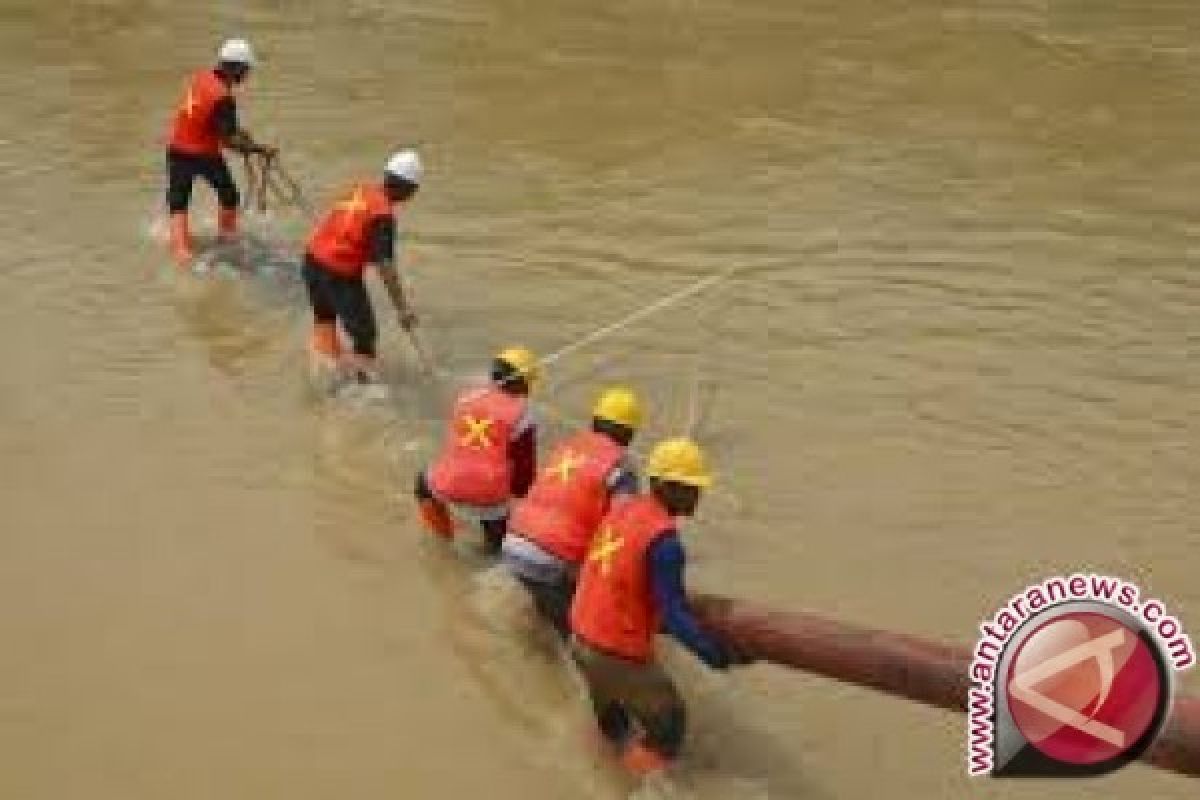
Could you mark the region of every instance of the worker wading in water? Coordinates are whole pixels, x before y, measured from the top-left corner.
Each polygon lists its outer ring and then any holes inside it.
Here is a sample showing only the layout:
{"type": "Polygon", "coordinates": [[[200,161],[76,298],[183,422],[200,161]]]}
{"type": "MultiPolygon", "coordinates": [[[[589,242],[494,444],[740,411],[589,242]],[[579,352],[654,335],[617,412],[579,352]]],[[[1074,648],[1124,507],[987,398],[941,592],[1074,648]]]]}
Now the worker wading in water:
{"type": "Polygon", "coordinates": [[[734,653],[700,628],[688,605],[684,587],[685,554],[678,534],[678,518],[693,515],[703,489],[711,485],[712,477],[700,447],[686,438],[665,440],[653,449],[645,466],[650,492],[616,504],[601,522],[581,568],[570,615],[571,651],[585,678],[600,730],[620,751],[623,764],[634,774],[646,774],[666,768],[678,753],[685,737],[686,711],[676,687],[656,659],[654,643],[660,628],[671,634],[712,669],[726,669],[734,653]]]}
{"type": "Polygon", "coordinates": [[[409,203],[421,184],[423,170],[418,154],[409,149],[394,154],[387,164],[381,181],[366,181],[353,186],[317,224],[308,241],[302,272],[314,318],[310,347],[315,363],[347,372],[361,383],[379,381],[376,363],[378,330],[370,298],[363,278],[368,265],[374,265],[404,329],[411,330],[418,320],[406,297],[395,264],[396,221],[393,206],[409,203]],[[352,353],[344,356],[336,327],[339,321],[351,340],[352,353]]]}
{"type": "Polygon", "coordinates": [[[529,590],[539,613],[565,638],[569,633],[568,614],[575,587],[576,574],[599,523],[615,501],[638,493],[638,476],[628,463],[626,450],[642,422],[642,407],[634,391],[618,386],[602,391],[593,408],[591,428],[566,438],[554,448],[527,495],[515,504],[503,548],[505,563],[517,579],[529,590]]]}
{"type": "Polygon", "coordinates": [[[503,350],[493,361],[488,385],[467,389],[455,399],[438,458],[416,477],[415,495],[426,527],[435,534],[448,538],[455,534],[454,516],[480,524],[488,553],[499,553],[505,534],[511,499],[525,496],[533,480],[536,467],[536,425],[527,399],[540,374],[537,359],[529,349],[514,347],[503,350]]]}
{"type": "Polygon", "coordinates": [[[191,77],[172,121],[167,152],[167,203],[170,214],[170,240],[172,256],[179,266],[188,266],[194,257],[188,214],[193,184],[197,177],[203,178],[216,191],[218,202],[218,232],[221,242],[231,242],[237,234],[238,222],[239,192],[222,152],[223,147],[245,154],[260,154],[270,157],[276,153],[276,149],[257,143],[239,126],[233,89],[246,80],[254,63],[254,56],[249,44],[241,39],[230,39],[221,46],[216,68],[202,70],[191,77]]]}

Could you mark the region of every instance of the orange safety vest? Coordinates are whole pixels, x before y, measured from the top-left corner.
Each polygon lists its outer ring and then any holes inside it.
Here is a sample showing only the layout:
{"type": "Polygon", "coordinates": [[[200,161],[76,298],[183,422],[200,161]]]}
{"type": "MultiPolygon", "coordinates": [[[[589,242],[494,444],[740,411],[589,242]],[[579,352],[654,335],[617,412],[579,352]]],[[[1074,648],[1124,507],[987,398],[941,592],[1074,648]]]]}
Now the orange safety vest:
{"type": "Polygon", "coordinates": [[[168,147],[182,153],[198,156],[221,156],[221,142],[215,126],[214,111],[219,102],[230,95],[230,89],[212,69],[199,71],[191,78],[182,101],[174,114],[168,147]]]}
{"type": "Polygon", "coordinates": [[[517,504],[510,521],[510,529],[532,541],[547,552],[571,563],[582,561],[592,536],[608,508],[609,494],[606,480],[623,456],[625,450],[609,437],[592,431],[583,431],[562,442],[552,453],[547,467],[536,479],[526,497],[517,504]]]}
{"type": "Polygon", "coordinates": [[[465,391],[456,399],[440,455],[428,472],[430,487],[438,497],[449,502],[478,507],[496,506],[507,501],[511,494],[512,469],[509,458],[510,444],[514,431],[526,408],[526,398],[509,394],[494,386],[465,391]]]}
{"type": "Polygon", "coordinates": [[[581,568],[570,614],[571,631],[586,643],[604,652],[641,663],[651,661],[654,639],[660,627],[660,612],[652,595],[648,550],[655,541],[675,527],[674,519],[658,499],[651,495],[643,495],[615,506],[601,522],[581,568]]]}
{"type": "Polygon", "coordinates": [[[393,207],[382,184],[365,182],[357,185],[318,223],[308,242],[308,252],[316,261],[330,272],[343,277],[361,277],[371,255],[369,235],[372,224],[380,218],[393,218],[393,207]]]}

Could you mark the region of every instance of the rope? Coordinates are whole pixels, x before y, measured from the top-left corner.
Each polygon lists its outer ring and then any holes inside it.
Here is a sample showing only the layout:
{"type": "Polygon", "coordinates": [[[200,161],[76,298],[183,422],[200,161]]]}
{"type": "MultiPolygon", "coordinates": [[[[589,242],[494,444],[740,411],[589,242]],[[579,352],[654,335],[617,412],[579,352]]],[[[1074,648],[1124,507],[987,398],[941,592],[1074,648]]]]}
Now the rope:
{"type": "Polygon", "coordinates": [[[426,347],[416,328],[407,328],[405,331],[412,347],[417,356],[419,364],[424,372],[430,377],[436,380],[442,377],[442,372],[437,369],[430,352],[426,347]]]}
{"type": "Polygon", "coordinates": [[[623,318],[593,331],[539,360],[542,365],[549,365],[586,346],[623,330],[643,319],[688,297],[703,291],[732,277],[740,268],[735,266],[722,272],[711,275],[635,311],[623,318]]]}
{"type": "Polygon", "coordinates": [[[247,187],[246,208],[266,212],[267,208],[266,175],[264,164],[256,168],[256,159],[252,153],[242,153],[243,164],[247,179],[247,187]]]}
{"type": "Polygon", "coordinates": [[[315,208],[299,184],[286,170],[277,154],[267,155],[260,153],[243,153],[242,157],[247,179],[248,190],[246,201],[247,208],[255,208],[261,212],[266,212],[269,196],[274,196],[275,200],[281,204],[297,208],[313,220],[317,216],[315,208]]]}
{"type": "Polygon", "coordinates": [[[687,416],[684,428],[686,437],[695,438],[697,430],[701,427],[707,415],[707,408],[711,395],[712,383],[706,380],[698,358],[693,363],[693,368],[689,383],[690,391],[688,401],[687,416]]]}
{"type": "Polygon", "coordinates": [[[283,187],[288,191],[287,201],[304,212],[311,219],[315,219],[317,215],[315,208],[295,179],[287,171],[277,155],[266,160],[265,171],[268,180],[279,194],[283,196],[283,187]],[[282,183],[282,189],[275,180],[282,183]]]}

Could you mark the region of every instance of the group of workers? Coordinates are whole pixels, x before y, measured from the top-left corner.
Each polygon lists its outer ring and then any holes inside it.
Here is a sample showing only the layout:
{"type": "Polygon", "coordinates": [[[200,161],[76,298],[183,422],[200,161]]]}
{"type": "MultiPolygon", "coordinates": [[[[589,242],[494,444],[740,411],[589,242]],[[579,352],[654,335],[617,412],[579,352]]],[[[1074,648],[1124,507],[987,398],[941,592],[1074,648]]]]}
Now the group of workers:
{"type": "Polygon", "coordinates": [[[536,464],[537,434],[529,398],[539,378],[538,360],[530,350],[514,346],[495,356],[486,385],[468,388],[455,399],[436,459],[417,475],[414,491],[426,529],[438,536],[452,539],[460,522],[481,527],[485,549],[500,556],[508,570],[528,591],[539,614],[566,642],[587,683],[599,728],[632,773],[644,774],[664,769],[678,754],[685,735],[686,710],[675,685],[656,659],[655,637],[663,629],[710,667],[723,670],[738,660],[735,653],[703,630],[690,610],[684,586],[685,553],[679,534],[679,519],[691,516],[713,478],[701,448],[688,438],[669,438],[653,447],[644,466],[647,486],[644,491],[628,448],[642,424],[643,408],[635,392],[626,387],[606,387],[594,402],[590,426],[555,443],[540,470],[536,464]]]}
{"type": "MultiPolygon", "coordinates": [[[[424,169],[419,155],[409,148],[395,153],[387,162],[382,178],[355,183],[317,222],[306,243],[302,272],[314,320],[309,349],[316,362],[364,382],[377,381],[377,323],[363,276],[374,265],[405,331],[418,322],[395,267],[396,207],[410,202],[421,184],[424,169]],[[339,322],[351,341],[351,351],[344,354],[337,329],[339,322]]],[[[192,74],[171,120],[167,149],[167,198],[170,246],[173,259],[182,267],[190,266],[195,256],[188,215],[193,184],[198,177],[210,183],[218,200],[218,240],[227,243],[236,240],[241,196],[223,153],[223,147],[248,157],[276,158],[278,149],[258,142],[239,125],[234,90],[247,80],[256,60],[250,44],[242,39],[230,39],[219,48],[216,66],[192,74]]]]}
{"type": "MultiPolygon", "coordinates": [[[[676,687],[655,656],[655,639],[660,630],[670,634],[712,669],[724,669],[739,661],[737,654],[702,628],[691,611],[684,587],[685,554],[679,530],[681,519],[691,516],[713,479],[702,448],[688,438],[669,438],[653,447],[645,463],[645,488],[627,449],[644,421],[641,401],[629,387],[607,387],[595,401],[590,427],[556,442],[539,470],[537,424],[529,402],[540,374],[538,357],[524,347],[509,347],[494,357],[486,384],[467,388],[454,400],[438,456],[416,476],[414,492],[424,526],[436,536],[451,540],[460,524],[478,525],[487,551],[497,556],[529,593],[539,615],[563,638],[586,681],[599,728],[630,771],[643,775],[666,768],[678,754],[685,735],[685,708],[676,687]]],[[[315,225],[304,254],[303,275],[313,313],[312,354],[364,381],[375,380],[377,326],[362,276],[373,264],[406,331],[417,323],[395,268],[396,206],[410,202],[422,181],[422,164],[416,152],[402,149],[388,161],[382,179],[355,184],[315,225]],[[351,353],[342,354],[337,323],[351,339],[351,353]]],[[[236,237],[240,196],[221,149],[273,157],[276,149],[257,142],[239,126],[232,90],[247,79],[255,59],[248,43],[236,38],[221,45],[216,67],[198,72],[190,80],[173,120],[167,159],[172,256],[183,266],[194,259],[187,214],[193,180],[204,177],[218,194],[220,239],[236,237]]]]}

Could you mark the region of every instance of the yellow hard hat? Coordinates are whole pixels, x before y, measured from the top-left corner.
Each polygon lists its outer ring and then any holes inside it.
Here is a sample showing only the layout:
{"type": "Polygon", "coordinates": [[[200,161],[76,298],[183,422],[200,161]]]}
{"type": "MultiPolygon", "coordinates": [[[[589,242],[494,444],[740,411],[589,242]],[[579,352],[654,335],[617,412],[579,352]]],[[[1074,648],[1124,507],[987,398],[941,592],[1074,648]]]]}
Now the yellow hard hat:
{"type": "Polygon", "coordinates": [[[713,477],[704,454],[700,447],[692,440],[680,437],[662,441],[654,447],[649,456],[645,473],[650,477],[689,485],[701,488],[706,488],[712,485],[713,477]]]}
{"type": "Polygon", "coordinates": [[[617,424],[635,430],[640,427],[643,417],[641,404],[636,394],[632,389],[625,387],[610,387],[602,392],[595,403],[592,414],[594,418],[617,424]]]}
{"type": "Polygon", "coordinates": [[[505,349],[496,356],[496,360],[502,362],[511,368],[515,373],[524,378],[531,389],[540,376],[540,368],[537,357],[527,348],[519,346],[513,346],[505,349]]]}

